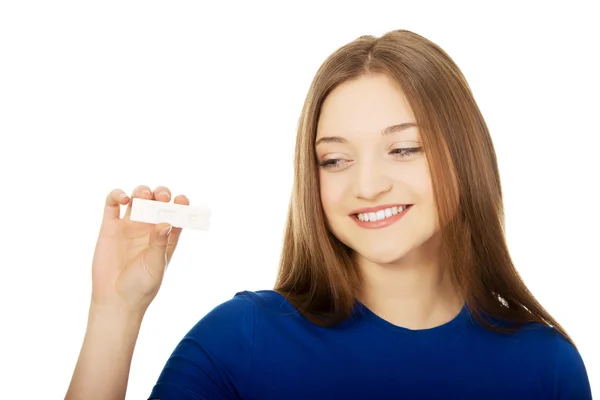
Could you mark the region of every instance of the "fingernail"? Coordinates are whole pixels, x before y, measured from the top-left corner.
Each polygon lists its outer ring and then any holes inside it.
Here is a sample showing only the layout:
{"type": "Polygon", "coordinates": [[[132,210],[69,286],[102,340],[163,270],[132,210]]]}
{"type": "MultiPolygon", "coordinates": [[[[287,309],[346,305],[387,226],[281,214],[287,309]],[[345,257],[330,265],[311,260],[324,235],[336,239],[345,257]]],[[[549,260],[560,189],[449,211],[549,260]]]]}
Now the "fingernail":
{"type": "Polygon", "coordinates": [[[128,195],[124,193],[122,193],[122,195],[121,193],[119,197],[121,198],[121,199],[129,197],[128,196],[128,195]]]}
{"type": "Polygon", "coordinates": [[[169,193],[165,191],[161,191],[159,194],[159,195],[163,195],[169,197],[169,198],[171,197],[169,193]]]}
{"type": "Polygon", "coordinates": [[[161,236],[168,236],[170,233],[172,229],[172,226],[168,226],[168,227],[162,229],[159,234],[161,236]]]}
{"type": "Polygon", "coordinates": [[[146,189],[147,190],[143,190],[142,194],[151,194],[151,192],[150,191],[146,189]]]}

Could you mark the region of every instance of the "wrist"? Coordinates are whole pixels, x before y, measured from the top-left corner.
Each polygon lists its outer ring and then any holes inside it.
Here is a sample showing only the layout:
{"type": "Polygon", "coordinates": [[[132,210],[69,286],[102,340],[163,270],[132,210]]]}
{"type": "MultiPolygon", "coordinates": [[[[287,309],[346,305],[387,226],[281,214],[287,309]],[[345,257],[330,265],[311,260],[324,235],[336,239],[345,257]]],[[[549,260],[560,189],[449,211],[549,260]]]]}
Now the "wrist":
{"type": "Polygon", "coordinates": [[[92,303],[89,308],[88,323],[88,327],[95,330],[99,329],[103,331],[114,329],[125,334],[131,332],[137,334],[142,323],[142,321],[146,310],[132,309],[118,304],[102,305],[92,303]]]}
{"type": "Polygon", "coordinates": [[[134,350],[140,331],[143,317],[143,313],[136,312],[122,307],[104,306],[94,305],[90,307],[88,320],[84,342],[84,346],[86,354],[94,354],[93,358],[114,360],[130,360],[134,350]]]}
{"type": "Polygon", "coordinates": [[[94,318],[111,319],[126,321],[141,321],[145,314],[147,308],[137,307],[132,307],[124,302],[117,302],[117,301],[108,303],[104,302],[97,302],[92,299],[89,309],[89,316],[94,318]]]}

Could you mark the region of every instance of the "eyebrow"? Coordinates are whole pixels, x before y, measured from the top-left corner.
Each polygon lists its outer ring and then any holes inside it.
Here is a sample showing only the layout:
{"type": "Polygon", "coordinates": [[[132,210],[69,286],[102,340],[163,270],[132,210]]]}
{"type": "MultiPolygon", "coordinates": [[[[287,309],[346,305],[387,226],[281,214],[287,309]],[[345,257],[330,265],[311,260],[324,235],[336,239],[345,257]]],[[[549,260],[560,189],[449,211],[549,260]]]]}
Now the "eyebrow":
{"type": "MultiPolygon", "coordinates": [[[[386,136],[395,133],[400,132],[412,127],[417,127],[417,123],[412,122],[403,123],[394,125],[386,127],[381,133],[382,136],[386,136]]],[[[330,136],[328,137],[323,137],[316,141],[315,147],[323,143],[347,143],[347,140],[345,138],[338,136],[330,136]]]]}

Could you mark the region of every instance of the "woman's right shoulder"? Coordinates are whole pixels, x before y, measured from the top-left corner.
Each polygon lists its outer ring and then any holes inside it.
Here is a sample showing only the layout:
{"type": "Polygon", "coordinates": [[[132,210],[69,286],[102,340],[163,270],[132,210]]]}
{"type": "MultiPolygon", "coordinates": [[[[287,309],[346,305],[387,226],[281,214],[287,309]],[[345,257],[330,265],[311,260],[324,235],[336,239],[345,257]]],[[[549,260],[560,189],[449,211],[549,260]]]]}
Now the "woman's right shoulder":
{"type": "Polygon", "coordinates": [[[279,308],[283,306],[290,305],[283,295],[273,290],[268,290],[258,290],[254,291],[248,290],[237,292],[231,299],[226,301],[218,306],[216,307],[227,306],[236,307],[232,304],[243,307],[244,302],[246,306],[249,304],[262,306],[266,306],[272,308],[279,308]]]}
{"type": "Polygon", "coordinates": [[[258,319],[262,322],[285,315],[295,314],[295,308],[286,300],[284,296],[273,290],[259,290],[253,291],[247,290],[238,292],[231,298],[217,305],[209,312],[201,318],[188,334],[200,340],[199,336],[212,335],[218,332],[222,333],[225,332],[236,333],[243,336],[247,340],[253,341],[253,335],[258,319]]]}
{"type": "Polygon", "coordinates": [[[246,393],[252,387],[253,356],[255,348],[255,336],[261,333],[256,331],[272,331],[272,327],[277,325],[279,310],[290,307],[284,297],[271,290],[238,292],[231,298],[218,305],[200,319],[187,333],[176,347],[164,368],[149,398],[189,398],[190,393],[195,393],[196,398],[226,398],[232,393],[246,393]]]}
{"type": "Polygon", "coordinates": [[[236,293],[229,299],[215,306],[207,315],[216,314],[224,316],[234,314],[238,316],[243,315],[248,313],[268,311],[293,311],[294,307],[283,295],[273,290],[255,290],[257,291],[244,290],[236,293]]]}

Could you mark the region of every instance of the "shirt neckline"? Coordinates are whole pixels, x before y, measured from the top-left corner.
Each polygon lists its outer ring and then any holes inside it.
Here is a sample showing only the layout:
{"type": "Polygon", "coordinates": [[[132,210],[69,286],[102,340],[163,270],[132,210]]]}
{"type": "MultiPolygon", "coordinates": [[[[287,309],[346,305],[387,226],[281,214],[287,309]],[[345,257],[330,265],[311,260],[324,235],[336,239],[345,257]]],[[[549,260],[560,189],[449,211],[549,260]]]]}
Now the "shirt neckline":
{"type": "Polygon", "coordinates": [[[471,320],[471,313],[466,302],[456,316],[449,321],[435,327],[423,329],[411,329],[396,325],[384,319],[376,314],[360,301],[356,300],[356,305],[354,315],[355,320],[361,320],[381,330],[388,331],[404,336],[430,338],[441,335],[443,336],[463,330],[471,320]]]}

